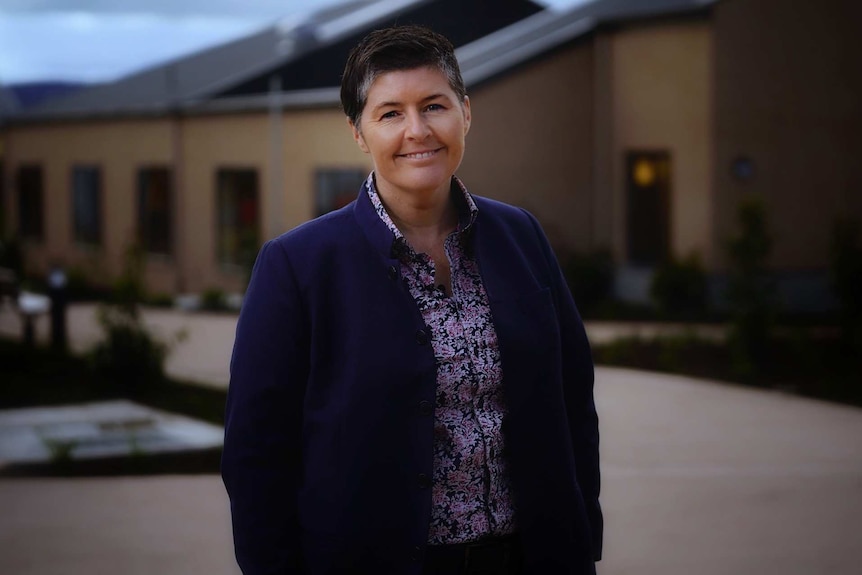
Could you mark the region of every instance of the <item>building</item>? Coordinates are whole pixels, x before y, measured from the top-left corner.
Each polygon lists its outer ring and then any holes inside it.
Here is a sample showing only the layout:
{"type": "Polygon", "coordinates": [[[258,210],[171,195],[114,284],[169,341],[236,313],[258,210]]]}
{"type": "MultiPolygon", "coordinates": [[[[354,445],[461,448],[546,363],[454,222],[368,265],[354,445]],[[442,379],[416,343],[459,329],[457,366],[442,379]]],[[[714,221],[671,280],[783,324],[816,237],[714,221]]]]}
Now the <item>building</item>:
{"type": "Polygon", "coordinates": [[[862,40],[855,30],[861,8],[851,0],[599,0],[560,12],[526,0],[392,0],[351,2],[301,22],[284,23],[238,41],[160,66],[11,117],[2,128],[6,226],[24,238],[30,270],[38,274],[54,263],[81,269],[96,281],[107,281],[119,271],[126,246],[137,240],[147,251],[146,278],[150,291],[176,293],[209,288],[242,289],[250,260],[261,242],[355,197],[357,185],[370,169],[369,159],[354,146],[338,102],[338,79],[349,48],[370,29],[398,22],[424,23],[448,35],[456,46],[474,110],[467,155],[459,173],[473,192],[521,205],[536,213],[559,252],[610,249],[617,269],[617,292],[627,300],[645,300],[652,271],[667,259],[697,253],[718,287],[727,264],[723,245],[735,230],[737,205],[748,196],[763,199],[775,243],[770,265],[780,279],[785,304],[801,310],[830,305],[827,275],[832,224],[841,215],[862,219],[862,85],[862,40]]]}

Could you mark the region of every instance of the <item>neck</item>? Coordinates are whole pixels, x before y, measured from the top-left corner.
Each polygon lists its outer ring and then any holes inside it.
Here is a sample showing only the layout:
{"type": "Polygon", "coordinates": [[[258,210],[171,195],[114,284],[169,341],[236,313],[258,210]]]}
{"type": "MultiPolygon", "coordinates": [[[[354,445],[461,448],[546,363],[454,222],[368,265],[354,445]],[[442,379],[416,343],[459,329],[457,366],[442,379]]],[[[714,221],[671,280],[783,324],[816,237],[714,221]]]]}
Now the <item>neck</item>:
{"type": "Polygon", "coordinates": [[[444,189],[439,189],[427,194],[407,194],[388,191],[378,187],[378,193],[393,222],[406,237],[425,236],[445,236],[457,227],[457,211],[450,198],[450,188],[448,184],[444,189]]]}

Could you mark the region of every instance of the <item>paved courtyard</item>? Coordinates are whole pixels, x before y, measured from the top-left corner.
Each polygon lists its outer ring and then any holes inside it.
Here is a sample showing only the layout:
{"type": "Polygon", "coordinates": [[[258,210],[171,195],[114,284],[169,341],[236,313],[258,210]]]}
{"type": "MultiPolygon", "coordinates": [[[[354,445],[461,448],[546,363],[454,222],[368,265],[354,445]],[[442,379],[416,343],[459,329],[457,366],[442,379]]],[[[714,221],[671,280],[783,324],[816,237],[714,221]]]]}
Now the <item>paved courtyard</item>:
{"type": "MultiPolygon", "coordinates": [[[[602,424],[603,502],[606,515],[606,555],[599,568],[600,575],[763,575],[856,574],[862,561],[862,410],[770,392],[680,377],[599,366],[595,391],[602,424]]],[[[0,479],[0,573],[51,575],[136,574],[238,574],[232,555],[227,499],[218,476],[211,475],[97,479],[0,479]]],[[[204,374],[220,374],[210,383],[225,385],[235,316],[184,314],[161,310],[146,317],[159,330],[189,329],[189,338],[176,351],[170,371],[203,381],[204,374]]],[[[82,329],[73,334],[76,349],[86,337],[97,336],[82,329]]],[[[74,306],[70,318],[87,316],[87,307],[74,306]]],[[[0,334],[11,324],[0,313],[0,334]]]]}

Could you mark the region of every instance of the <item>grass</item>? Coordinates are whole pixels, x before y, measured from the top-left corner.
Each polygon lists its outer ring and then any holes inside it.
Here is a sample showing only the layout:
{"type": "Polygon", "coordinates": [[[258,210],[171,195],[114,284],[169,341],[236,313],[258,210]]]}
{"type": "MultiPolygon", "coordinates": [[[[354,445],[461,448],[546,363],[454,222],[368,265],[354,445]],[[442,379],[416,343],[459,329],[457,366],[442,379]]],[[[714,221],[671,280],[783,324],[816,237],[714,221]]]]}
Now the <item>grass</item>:
{"type": "MultiPolygon", "coordinates": [[[[126,399],[162,410],[182,414],[218,425],[223,425],[226,392],[170,379],[132,387],[98,377],[85,358],[55,352],[45,348],[29,348],[19,343],[0,338],[0,363],[3,367],[3,377],[0,386],[0,409],[61,405],[117,399],[126,399]]],[[[109,458],[85,461],[60,458],[52,464],[35,464],[8,466],[0,469],[0,474],[10,476],[54,475],[75,476],[180,473],[213,473],[218,471],[221,449],[195,452],[147,455],[140,454],[123,458],[109,458]]]]}

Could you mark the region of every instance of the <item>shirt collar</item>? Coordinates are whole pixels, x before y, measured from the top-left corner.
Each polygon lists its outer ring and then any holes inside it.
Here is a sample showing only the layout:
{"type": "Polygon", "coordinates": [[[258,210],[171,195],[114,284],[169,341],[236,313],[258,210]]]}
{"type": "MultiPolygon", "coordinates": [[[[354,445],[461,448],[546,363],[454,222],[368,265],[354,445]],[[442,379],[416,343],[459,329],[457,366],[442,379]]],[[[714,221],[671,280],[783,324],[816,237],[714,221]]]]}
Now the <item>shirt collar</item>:
{"type": "MultiPolygon", "coordinates": [[[[478,214],[478,207],[465,186],[461,180],[453,175],[450,193],[457,209],[459,222],[456,232],[462,234],[470,232],[478,214]]],[[[395,243],[400,244],[404,242],[403,235],[392,220],[381,200],[376,189],[375,174],[371,171],[363,186],[379,218],[393,234],[395,243]]]]}

